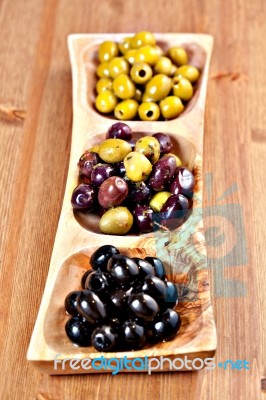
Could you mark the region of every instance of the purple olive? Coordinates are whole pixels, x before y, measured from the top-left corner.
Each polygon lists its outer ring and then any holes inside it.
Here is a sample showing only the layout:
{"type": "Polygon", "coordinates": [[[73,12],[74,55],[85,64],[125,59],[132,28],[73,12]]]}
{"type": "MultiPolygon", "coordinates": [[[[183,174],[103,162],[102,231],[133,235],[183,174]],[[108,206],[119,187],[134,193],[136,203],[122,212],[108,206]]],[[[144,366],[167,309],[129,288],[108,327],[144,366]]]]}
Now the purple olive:
{"type": "Polygon", "coordinates": [[[100,187],[103,182],[110,177],[115,175],[116,174],[116,170],[115,169],[112,165],[99,163],[93,167],[91,174],[91,181],[96,187],[100,187]]]}
{"type": "Polygon", "coordinates": [[[84,212],[88,212],[92,211],[93,207],[96,197],[96,192],[94,188],[91,184],[81,184],[75,188],[72,194],[71,201],[73,209],[76,210],[84,212]]]}
{"type": "Polygon", "coordinates": [[[99,163],[100,159],[97,153],[88,151],[86,151],[80,158],[78,163],[79,171],[80,176],[86,181],[84,182],[90,183],[91,181],[91,174],[93,167],[99,163]]]}
{"type": "Polygon", "coordinates": [[[169,228],[170,229],[174,229],[179,227],[184,221],[189,208],[189,201],[185,196],[181,195],[171,195],[167,200],[161,210],[160,216],[161,220],[161,224],[169,228]]]}
{"type": "Polygon", "coordinates": [[[160,152],[164,154],[169,153],[173,147],[173,144],[171,140],[170,136],[164,133],[157,133],[152,136],[154,137],[159,141],[160,147],[160,152]]]}
{"type": "Polygon", "coordinates": [[[106,135],[106,139],[113,138],[121,139],[127,141],[128,141],[132,138],[132,134],[131,129],[127,124],[120,122],[113,124],[108,130],[106,135]]]}
{"type": "Polygon", "coordinates": [[[128,193],[128,186],[126,181],[120,177],[114,176],[104,181],[100,187],[98,195],[98,201],[101,206],[106,209],[109,208],[120,205],[126,198],[128,193]]]}
{"type": "Polygon", "coordinates": [[[193,192],[195,184],[195,181],[194,176],[192,172],[185,168],[181,167],[182,168],[177,168],[177,169],[174,175],[174,178],[170,186],[170,192],[176,195],[181,194],[187,197],[192,198],[193,196],[193,192]]]}
{"type": "Polygon", "coordinates": [[[135,225],[140,233],[147,233],[152,231],[153,229],[153,211],[149,206],[143,205],[137,205],[133,211],[134,221],[135,225]]]}
{"type": "Polygon", "coordinates": [[[166,184],[169,183],[176,170],[176,161],[175,157],[171,156],[165,156],[160,159],[154,164],[153,169],[150,175],[149,184],[149,185],[153,190],[158,191],[163,190],[166,184]]]}

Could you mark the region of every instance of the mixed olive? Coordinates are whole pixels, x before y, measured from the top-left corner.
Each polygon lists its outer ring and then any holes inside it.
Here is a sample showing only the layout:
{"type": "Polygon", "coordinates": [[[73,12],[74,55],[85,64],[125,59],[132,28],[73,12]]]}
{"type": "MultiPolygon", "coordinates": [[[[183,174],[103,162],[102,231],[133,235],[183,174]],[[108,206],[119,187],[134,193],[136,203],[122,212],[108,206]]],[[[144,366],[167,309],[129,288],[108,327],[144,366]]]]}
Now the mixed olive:
{"type": "Polygon", "coordinates": [[[78,164],[81,183],[73,191],[71,201],[74,210],[85,213],[96,212],[101,216],[99,226],[102,233],[109,234],[123,235],[132,230],[138,233],[147,233],[158,229],[162,226],[172,229],[179,227],[187,218],[192,207],[193,200],[194,178],[193,173],[183,166],[177,155],[171,153],[173,146],[170,136],[161,132],[148,136],[144,136],[134,140],[130,127],[124,123],[119,122],[114,124],[109,128],[104,141],[98,145],[86,151],[80,158],[78,164]]]}
{"type": "Polygon", "coordinates": [[[190,60],[186,49],[181,46],[170,47],[165,53],[156,43],[156,39],[152,33],[143,31],[138,33],[131,37],[125,37],[121,43],[106,41],[99,46],[98,55],[99,64],[96,71],[97,77],[95,107],[102,114],[113,114],[118,120],[132,120],[138,118],[145,121],[155,121],[159,119],[172,119],[178,117],[183,111],[186,104],[193,96],[196,84],[200,75],[199,69],[189,64],[190,60]]]}
{"type": "Polygon", "coordinates": [[[91,268],[83,274],[80,290],[70,292],[65,299],[65,310],[70,317],[65,326],[65,330],[68,337],[74,344],[84,347],[92,345],[96,350],[104,352],[112,351],[138,350],[148,344],[152,344],[173,339],[179,331],[181,323],[179,314],[173,309],[178,301],[178,293],[176,285],[167,280],[164,266],[161,260],[155,257],[137,258],[131,258],[121,254],[118,249],[111,245],[103,245],[92,254],[90,261],[91,268]]]}

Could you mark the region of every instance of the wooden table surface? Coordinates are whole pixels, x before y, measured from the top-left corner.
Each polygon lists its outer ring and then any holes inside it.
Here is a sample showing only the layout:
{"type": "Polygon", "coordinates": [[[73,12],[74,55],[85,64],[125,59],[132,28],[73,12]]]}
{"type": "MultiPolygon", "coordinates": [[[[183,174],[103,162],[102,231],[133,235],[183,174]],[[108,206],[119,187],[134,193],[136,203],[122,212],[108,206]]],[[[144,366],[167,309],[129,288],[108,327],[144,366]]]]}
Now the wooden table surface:
{"type": "Polygon", "coordinates": [[[145,0],[108,0],[104,1],[80,0],[0,0],[0,184],[1,189],[0,242],[1,263],[0,314],[0,400],[9,400],[144,399],[204,399],[208,400],[245,399],[266,399],[266,346],[265,256],[266,222],[264,185],[266,178],[265,160],[266,154],[266,114],[265,109],[266,87],[266,25],[265,20],[266,4],[264,0],[184,0],[145,0]],[[72,119],[71,73],[66,41],[69,33],[104,32],[134,32],[144,29],[156,32],[192,32],[213,34],[215,41],[208,90],[205,121],[204,161],[205,181],[204,208],[206,217],[206,237],[209,247],[213,303],[218,335],[217,363],[227,360],[247,360],[251,369],[245,370],[216,368],[212,371],[203,370],[197,373],[130,374],[57,377],[43,376],[26,361],[26,353],[43,292],[63,197],[69,159],[72,119]]]}

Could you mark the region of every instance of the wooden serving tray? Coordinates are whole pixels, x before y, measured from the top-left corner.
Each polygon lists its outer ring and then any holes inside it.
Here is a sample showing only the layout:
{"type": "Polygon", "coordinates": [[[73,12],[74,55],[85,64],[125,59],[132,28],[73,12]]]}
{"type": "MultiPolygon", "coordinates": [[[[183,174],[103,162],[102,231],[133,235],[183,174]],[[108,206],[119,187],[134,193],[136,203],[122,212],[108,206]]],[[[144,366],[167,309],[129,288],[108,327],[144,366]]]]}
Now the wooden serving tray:
{"type": "MultiPolygon", "coordinates": [[[[54,359],[56,355],[60,361],[65,358],[94,359],[103,356],[107,359],[114,358],[123,358],[166,357],[172,359],[178,358],[192,360],[199,358],[203,360],[214,355],[217,341],[209,288],[205,241],[203,233],[202,212],[202,168],[204,113],[209,66],[213,43],[213,36],[201,34],[155,34],[157,41],[163,48],[178,45],[185,45],[191,56],[191,63],[203,69],[194,97],[179,118],[169,121],[146,122],[140,121],[126,121],[134,132],[149,134],[164,132],[170,135],[174,143],[174,151],[190,169],[194,169],[196,183],[192,215],[188,219],[181,227],[170,233],[162,230],[143,235],[110,236],[101,234],[98,227],[98,217],[91,215],[74,215],[70,201],[72,193],[78,182],[78,172],[77,163],[82,153],[88,148],[102,140],[108,128],[115,121],[97,113],[93,107],[97,48],[102,41],[107,40],[121,41],[125,34],[79,34],[69,36],[68,41],[73,77],[73,122],[72,143],[68,175],[65,194],[45,289],[26,358],[43,371],[50,374],[66,374],[100,372],[108,372],[104,369],[74,370],[66,362],[65,369],[54,369],[54,359]],[[180,331],[175,339],[139,351],[110,353],[99,353],[91,347],[83,348],[75,347],[68,339],[64,331],[64,326],[68,317],[64,310],[64,300],[69,291],[80,289],[80,279],[85,270],[89,268],[89,258],[93,251],[103,244],[112,244],[128,255],[142,257],[155,255],[162,259],[166,267],[168,278],[178,284],[180,300],[176,308],[181,315],[182,323],[180,331]]],[[[170,369],[165,365],[165,370],[170,369]]]]}

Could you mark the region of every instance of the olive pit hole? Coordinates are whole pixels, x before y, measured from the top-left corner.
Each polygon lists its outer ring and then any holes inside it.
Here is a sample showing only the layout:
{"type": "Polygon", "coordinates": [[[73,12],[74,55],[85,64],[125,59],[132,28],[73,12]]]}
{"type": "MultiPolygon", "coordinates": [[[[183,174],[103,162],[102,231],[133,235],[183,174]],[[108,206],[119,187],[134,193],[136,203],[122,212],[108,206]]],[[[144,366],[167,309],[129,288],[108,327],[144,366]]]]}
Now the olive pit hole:
{"type": "Polygon", "coordinates": [[[145,77],[146,73],[145,70],[141,69],[139,72],[139,76],[141,77],[145,77]]]}
{"type": "Polygon", "coordinates": [[[146,114],[147,117],[151,118],[153,115],[153,111],[149,110],[146,114]]]}

